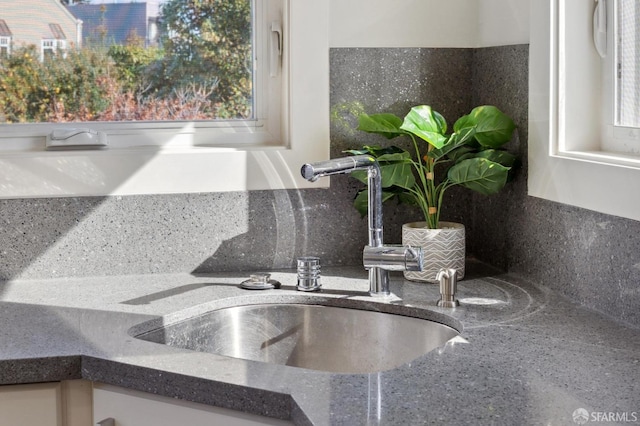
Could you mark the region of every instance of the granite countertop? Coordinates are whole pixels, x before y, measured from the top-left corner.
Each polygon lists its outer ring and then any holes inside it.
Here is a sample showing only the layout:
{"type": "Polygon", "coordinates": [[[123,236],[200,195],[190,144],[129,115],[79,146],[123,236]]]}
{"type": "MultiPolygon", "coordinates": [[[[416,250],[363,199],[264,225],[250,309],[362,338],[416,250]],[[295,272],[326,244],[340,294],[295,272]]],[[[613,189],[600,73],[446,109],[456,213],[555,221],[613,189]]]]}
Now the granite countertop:
{"type": "Polygon", "coordinates": [[[199,275],[183,274],[12,281],[0,283],[0,385],[84,378],[153,393],[280,418],[290,418],[295,424],[506,424],[573,424],[573,411],[582,407],[594,415],[610,413],[640,419],[640,331],[613,321],[513,275],[478,270],[459,283],[458,296],[462,305],[455,309],[437,308],[438,290],[435,285],[408,282],[393,274],[392,291],[399,299],[385,305],[428,311],[429,315],[463,326],[460,338],[396,369],[373,374],[335,374],[224,357],[166,346],[135,339],[128,332],[134,326],[163,317],[186,317],[225,306],[263,302],[290,302],[322,297],[327,303],[347,306],[365,303],[372,309],[380,309],[380,303],[366,296],[368,285],[365,271],[355,268],[326,268],[323,272],[323,292],[312,294],[296,292],[294,271],[273,272],[272,277],[284,283],[280,290],[250,291],[236,287],[248,274],[199,275]]]}

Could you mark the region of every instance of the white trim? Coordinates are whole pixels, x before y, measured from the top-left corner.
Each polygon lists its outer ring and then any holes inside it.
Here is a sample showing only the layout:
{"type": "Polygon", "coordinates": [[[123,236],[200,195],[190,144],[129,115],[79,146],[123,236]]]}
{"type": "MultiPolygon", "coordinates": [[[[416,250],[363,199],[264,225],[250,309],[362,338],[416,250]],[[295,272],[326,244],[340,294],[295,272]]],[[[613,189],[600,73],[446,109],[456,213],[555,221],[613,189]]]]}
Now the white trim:
{"type": "Polygon", "coordinates": [[[528,189],[529,195],[640,221],[640,165],[636,159],[628,156],[600,151],[600,131],[591,129],[591,119],[599,125],[600,117],[592,118],[593,112],[587,106],[597,104],[600,94],[598,82],[593,87],[585,77],[593,77],[594,73],[584,73],[581,67],[588,66],[593,57],[579,46],[562,44],[566,42],[574,43],[587,28],[574,25],[575,21],[559,22],[560,18],[569,17],[581,19],[580,6],[592,7],[593,2],[584,0],[542,0],[531,2],[531,28],[529,94],[529,166],[528,189]],[[570,6],[571,12],[560,13],[570,6]],[[588,148],[593,143],[596,149],[588,148]]]}
{"type": "MultiPolygon", "coordinates": [[[[44,152],[40,149],[44,144],[44,137],[24,138],[14,135],[8,139],[14,146],[26,141],[24,149],[17,151],[9,148],[0,154],[0,198],[14,198],[33,197],[206,192],[319,187],[328,186],[328,180],[312,184],[300,176],[299,168],[305,162],[329,159],[329,99],[328,2],[311,0],[286,0],[289,12],[285,15],[284,34],[283,75],[290,85],[282,89],[290,105],[282,121],[282,140],[270,141],[262,146],[208,146],[196,136],[198,132],[189,124],[169,138],[171,142],[163,147],[151,146],[93,151],[44,152]]],[[[162,138],[163,131],[128,137],[162,138]]],[[[228,128],[235,135],[243,134],[238,129],[228,128]]]]}

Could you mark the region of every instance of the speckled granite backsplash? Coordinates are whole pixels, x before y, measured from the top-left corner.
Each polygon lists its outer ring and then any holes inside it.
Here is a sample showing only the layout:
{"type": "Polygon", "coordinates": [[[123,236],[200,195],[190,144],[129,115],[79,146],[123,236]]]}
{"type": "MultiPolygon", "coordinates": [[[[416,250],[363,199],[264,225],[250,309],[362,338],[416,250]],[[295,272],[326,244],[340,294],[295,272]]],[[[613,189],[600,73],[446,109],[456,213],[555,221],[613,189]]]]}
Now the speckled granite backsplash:
{"type": "MultiPolygon", "coordinates": [[[[466,223],[468,236],[468,252],[485,261],[555,289],[584,304],[640,327],[640,223],[541,200],[526,196],[527,104],[528,46],[520,45],[480,49],[332,49],[331,54],[331,102],[334,107],[359,100],[368,112],[391,111],[403,115],[412,104],[429,103],[451,122],[478,104],[495,104],[513,117],[519,127],[518,136],[510,148],[522,156],[524,164],[509,187],[499,195],[487,198],[464,191],[450,191],[443,218],[466,223]]],[[[320,255],[326,265],[359,265],[367,234],[366,224],[350,205],[357,186],[351,179],[341,176],[332,179],[332,187],[326,190],[278,191],[15,200],[0,200],[0,279],[49,277],[291,268],[296,255],[320,255]]],[[[381,141],[355,132],[338,121],[332,121],[332,156],[340,156],[343,149],[381,141]]],[[[401,224],[419,218],[415,211],[386,206],[385,241],[399,242],[401,224]]]]}
{"type": "Polygon", "coordinates": [[[469,251],[481,259],[512,272],[519,273],[533,281],[549,287],[578,302],[640,328],[640,222],[594,212],[537,198],[527,196],[526,177],[528,46],[509,46],[496,48],[479,49],[474,53],[473,92],[473,104],[496,104],[514,117],[519,127],[520,151],[525,160],[516,180],[501,193],[489,198],[474,195],[473,210],[473,227],[469,240],[469,251]]]}

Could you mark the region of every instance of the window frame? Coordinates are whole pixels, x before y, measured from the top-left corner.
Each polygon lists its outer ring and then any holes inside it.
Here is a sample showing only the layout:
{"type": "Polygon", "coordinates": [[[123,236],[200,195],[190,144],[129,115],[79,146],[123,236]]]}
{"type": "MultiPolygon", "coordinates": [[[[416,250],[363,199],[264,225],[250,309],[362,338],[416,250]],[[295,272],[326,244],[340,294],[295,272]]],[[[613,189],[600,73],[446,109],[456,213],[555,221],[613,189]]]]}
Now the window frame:
{"type": "Polygon", "coordinates": [[[603,151],[634,154],[640,154],[640,128],[622,125],[618,123],[619,112],[619,90],[617,82],[618,54],[619,47],[616,41],[618,34],[618,29],[615,17],[618,13],[617,6],[618,0],[608,0],[606,4],[607,10],[607,53],[602,62],[603,96],[603,111],[602,140],[601,147],[603,151]]]}
{"type": "Polygon", "coordinates": [[[585,26],[584,20],[593,14],[593,3],[582,0],[531,1],[531,19],[529,93],[529,158],[528,195],[640,221],[640,157],[601,150],[602,136],[598,126],[601,121],[601,109],[593,105],[601,105],[601,77],[600,58],[592,47],[586,47],[592,40],[590,24],[585,26]],[[575,67],[591,71],[582,73],[571,72],[575,67]]]}
{"type": "Polygon", "coordinates": [[[40,61],[43,62],[47,56],[47,51],[51,51],[49,54],[53,56],[59,52],[62,52],[62,56],[66,56],[67,42],[63,39],[46,38],[41,40],[40,53],[40,61]]]}
{"type": "MultiPolygon", "coordinates": [[[[266,0],[272,9],[282,3],[282,80],[286,83],[272,89],[281,93],[287,107],[269,113],[279,115],[276,126],[260,120],[242,124],[220,121],[205,125],[193,123],[168,124],[155,122],[135,123],[123,127],[118,123],[70,123],[65,127],[88,127],[108,133],[110,148],[102,150],[44,151],[44,141],[51,128],[50,124],[35,124],[22,128],[18,126],[3,127],[0,137],[0,198],[88,196],[231,191],[325,187],[327,183],[312,184],[301,178],[299,168],[303,162],[329,159],[329,106],[328,31],[329,5],[311,0],[266,0]],[[220,141],[206,132],[211,128],[230,137],[220,141]]],[[[261,27],[262,33],[270,36],[270,28],[261,27]]]]}
{"type": "Polygon", "coordinates": [[[6,56],[8,57],[11,53],[11,49],[12,37],[10,36],[0,36],[0,54],[2,54],[2,49],[6,49],[6,56]]]}

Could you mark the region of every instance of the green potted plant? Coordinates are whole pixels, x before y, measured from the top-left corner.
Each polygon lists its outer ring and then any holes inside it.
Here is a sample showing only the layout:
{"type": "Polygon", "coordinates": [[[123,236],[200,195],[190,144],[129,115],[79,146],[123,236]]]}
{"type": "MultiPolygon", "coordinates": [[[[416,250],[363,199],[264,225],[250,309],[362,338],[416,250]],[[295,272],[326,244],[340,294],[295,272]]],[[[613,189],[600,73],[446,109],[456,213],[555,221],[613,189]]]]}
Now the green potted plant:
{"type": "MultiPolygon", "coordinates": [[[[422,211],[424,220],[403,225],[403,243],[423,247],[425,259],[422,272],[405,272],[405,277],[412,280],[435,282],[437,272],[442,268],[456,268],[460,279],[464,277],[465,239],[463,224],[439,221],[444,192],[456,184],[486,195],[494,194],[501,190],[507,181],[509,171],[517,158],[502,148],[511,138],[515,125],[511,118],[494,106],[479,106],[457,120],[449,133],[445,118],[428,105],[414,106],[404,119],[388,113],[370,115],[363,113],[358,116],[358,130],[382,135],[389,139],[404,136],[410,139],[410,150],[394,146],[365,146],[361,149],[345,151],[353,155],[368,154],[378,159],[382,177],[383,201],[396,199],[400,202],[415,205],[422,211]]],[[[358,193],[353,204],[362,215],[367,215],[366,188],[358,193]]],[[[366,184],[366,172],[353,172],[352,176],[366,184]]]]}

